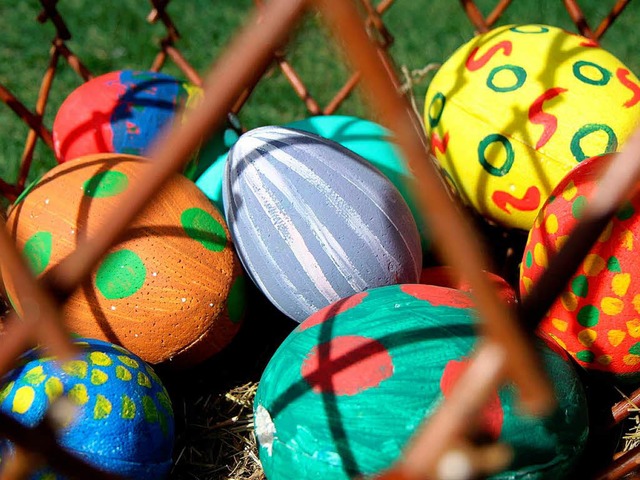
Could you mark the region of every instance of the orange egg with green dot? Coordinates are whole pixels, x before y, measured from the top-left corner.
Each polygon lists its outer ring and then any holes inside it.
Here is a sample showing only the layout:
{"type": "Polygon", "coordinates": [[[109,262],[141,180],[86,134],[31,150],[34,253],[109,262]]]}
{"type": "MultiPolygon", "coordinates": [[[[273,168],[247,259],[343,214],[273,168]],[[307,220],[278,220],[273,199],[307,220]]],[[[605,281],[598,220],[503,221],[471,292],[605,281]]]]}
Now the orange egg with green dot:
{"type": "MultiPolygon", "coordinates": [[[[74,292],[64,306],[64,317],[70,329],[80,335],[104,340],[121,345],[151,364],[168,363],[178,366],[188,366],[208,358],[229,343],[239,328],[244,308],[243,290],[244,278],[224,218],[192,181],[177,173],[169,180],[93,270],[90,277],[74,292]]],[[[138,182],[143,182],[148,163],[141,157],[119,154],[100,154],[81,158],[56,166],[12,206],[6,223],[35,275],[43,275],[76,249],[83,239],[99,236],[110,214],[118,210],[121,201],[138,182]]],[[[11,278],[4,272],[5,282],[9,296],[17,309],[21,309],[21,299],[15,295],[11,278]]]]}
{"type": "MultiPolygon", "coordinates": [[[[607,373],[622,381],[634,381],[640,378],[640,278],[637,273],[640,267],[640,257],[637,250],[636,238],[640,235],[640,216],[635,213],[640,210],[640,192],[620,208],[601,234],[596,242],[540,324],[539,332],[547,341],[557,343],[571,354],[579,364],[589,370],[607,373]]],[[[606,155],[585,160],[568,173],[552,192],[536,219],[527,241],[521,266],[520,279],[520,293],[524,298],[547,267],[550,258],[558,252],[581,217],[585,206],[597,187],[599,175],[614,157],[606,155]]]]}

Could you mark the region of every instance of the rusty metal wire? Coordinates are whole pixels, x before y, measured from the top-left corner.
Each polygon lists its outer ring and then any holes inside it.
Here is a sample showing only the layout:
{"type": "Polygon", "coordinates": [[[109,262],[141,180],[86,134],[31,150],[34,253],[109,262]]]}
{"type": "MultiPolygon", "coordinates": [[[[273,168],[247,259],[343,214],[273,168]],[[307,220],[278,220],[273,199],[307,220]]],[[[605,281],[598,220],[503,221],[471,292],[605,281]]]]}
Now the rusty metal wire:
{"type": "MultiPolygon", "coordinates": [[[[113,211],[99,237],[82,240],[77,249],[37,283],[30,275],[15,248],[10,243],[4,225],[0,225],[0,249],[3,268],[16,279],[21,304],[35,307],[9,316],[4,333],[0,338],[0,373],[6,373],[19,353],[37,340],[64,358],[70,354],[58,312],[59,305],[84,278],[165,181],[187,161],[202,137],[223,123],[226,114],[239,106],[275,59],[311,113],[331,113],[360,81],[368,94],[371,102],[394,132],[420,188],[414,192],[444,260],[468,280],[474,291],[484,334],[473,363],[444,404],[419,431],[402,458],[383,478],[390,479],[419,479],[433,476],[441,459],[452,450],[464,451],[478,474],[497,467],[500,463],[480,465],[477,454],[488,453],[466,439],[468,414],[478,411],[491,391],[507,379],[517,382],[524,403],[532,413],[548,412],[553,403],[551,388],[541,370],[528,336],[560,289],[564,278],[582,258],[640,174],[640,133],[635,134],[602,178],[603,187],[585,212],[584,218],[556,258],[550,264],[549,271],[560,274],[539,282],[518,313],[507,310],[500,302],[494,289],[481,273],[488,265],[471,227],[449,195],[429,156],[429,147],[413,111],[406,98],[398,92],[399,85],[386,49],[393,39],[380,18],[394,0],[373,4],[366,0],[359,1],[367,15],[364,20],[356,3],[339,0],[272,0],[260,6],[251,23],[241,31],[203,81],[174,46],[180,34],[166,11],[168,0],[151,0],[153,9],[148,20],[161,21],[168,30],[152,68],[159,69],[170,57],[192,82],[203,86],[206,96],[184,123],[175,125],[150,152],[155,161],[148,169],[144,184],[129,190],[113,211]],[[341,41],[356,71],[326,107],[320,109],[285,58],[282,48],[288,34],[311,3],[319,9],[341,41]]],[[[41,122],[54,74],[61,55],[86,81],[91,74],[64,44],[71,35],[57,10],[55,0],[40,0],[44,10],[38,20],[52,22],[56,28],[50,61],[34,111],[30,110],[0,84],[0,97],[30,128],[17,185],[0,184],[1,192],[11,200],[22,190],[38,137],[51,147],[51,134],[41,122]]],[[[110,478],[64,452],[55,442],[53,430],[46,422],[28,430],[0,414],[0,434],[20,446],[18,459],[8,465],[24,475],[25,459],[45,459],[74,477],[110,478]]],[[[593,32],[574,0],[565,0],[566,9],[582,33],[596,40],[602,35],[629,2],[621,0],[593,32]]],[[[480,32],[494,24],[511,2],[502,0],[486,19],[471,0],[461,0],[465,11],[480,32]]],[[[613,464],[600,478],[615,479],[634,471],[638,452],[633,450],[613,464]]],[[[623,405],[615,405],[616,420],[627,414],[623,405]]]]}

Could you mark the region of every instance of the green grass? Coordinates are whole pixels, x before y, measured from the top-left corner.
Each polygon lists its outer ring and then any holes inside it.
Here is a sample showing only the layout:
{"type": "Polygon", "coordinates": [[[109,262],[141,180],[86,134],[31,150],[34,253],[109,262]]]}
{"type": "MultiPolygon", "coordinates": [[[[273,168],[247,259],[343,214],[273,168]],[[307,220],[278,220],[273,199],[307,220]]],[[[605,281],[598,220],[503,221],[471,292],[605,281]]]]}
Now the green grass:
{"type": "MultiPolygon", "coordinates": [[[[145,69],[150,66],[164,32],[162,25],[150,25],[145,20],[150,8],[148,2],[117,0],[106,2],[92,2],[88,0],[64,0],[58,5],[74,37],[67,43],[95,75],[126,68],[145,69]]],[[[406,0],[397,2],[385,15],[385,20],[395,39],[391,52],[397,64],[415,70],[433,62],[441,62],[473,35],[473,28],[462,12],[459,2],[452,0],[406,0]]],[[[41,77],[47,65],[49,46],[54,33],[52,23],[40,24],[35,20],[40,4],[34,0],[24,0],[1,7],[0,26],[3,36],[0,42],[0,81],[32,110],[35,104],[41,77]]],[[[178,45],[186,57],[201,74],[205,75],[235,31],[245,20],[253,4],[251,0],[212,2],[205,0],[173,1],[168,9],[183,36],[178,45]]],[[[349,70],[343,64],[340,50],[329,37],[318,15],[310,15],[298,29],[287,49],[289,58],[322,106],[326,104],[348,76],[349,70]]],[[[258,86],[239,116],[246,127],[282,123],[306,117],[307,112],[277,68],[272,68],[258,86]]],[[[27,130],[8,107],[0,104],[0,177],[10,182],[16,179],[27,130]]],[[[513,3],[499,23],[547,23],[576,31],[560,1],[554,0],[520,1],[513,3]]],[[[604,39],[603,46],[613,52],[635,72],[640,71],[640,61],[634,52],[633,30],[638,8],[634,5],[627,9],[604,39]]],[[[81,83],[79,77],[62,62],[54,83],[44,122],[50,128],[61,101],[81,83]]],[[[36,178],[56,164],[52,153],[39,141],[29,179],[36,178]]],[[[601,19],[613,4],[613,0],[582,2],[589,19],[601,19]]],[[[372,116],[357,93],[345,103],[338,113],[372,116]]],[[[420,109],[430,76],[413,88],[420,109]]],[[[179,77],[184,75],[170,62],[164,70],[179,77]]],[[[484,0],[477,2],[485,12],[489,11],[494,1],[484,0]]],[[[594,28],[598,21],[590,20],[594,28]]]]}

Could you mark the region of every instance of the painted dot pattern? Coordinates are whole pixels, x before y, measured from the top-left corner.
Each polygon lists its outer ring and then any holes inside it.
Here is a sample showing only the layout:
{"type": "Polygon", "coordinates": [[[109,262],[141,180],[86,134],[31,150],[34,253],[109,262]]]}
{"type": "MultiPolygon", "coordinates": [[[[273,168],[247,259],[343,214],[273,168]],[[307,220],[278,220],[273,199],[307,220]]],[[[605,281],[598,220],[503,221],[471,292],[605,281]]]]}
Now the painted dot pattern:
{"type": "MultiPolygon", "coordinates": [[[[238,331],[244,317],[241,280],[233,286],[242,269],[224,218],[193,183],[182,175],[174,174],[91,273],[71,295],[62,312],[70,330],[80,336],[116,341],[153,365],[171,361],[174,366],[190,366],[214,355],[227,345],[238,331]]],[[[7,226],[33,272],[40,277],[75,250],[79,238],[100,236],[107,218],[136,180],[142,180],[147,162],[140,157],[118,154],[96,154],[60,164],[47,173],[7,218],[7,226]]],[[[10,272],[1,272],[9,297],[15,300],[14,306],[20,312],[26,307],[15,294],[16,284],[10,272]]]]}
{"type": "Polygon", "coordinates": [[[92,340],[75,344],[80,352],[77,359],[63,363],[60,370],[54,362],[40,360],[37,350],[27,353],[25,367],[11,372],[0,392],[0,409],[25,425],[32,426],[41,420],[52,401],[63,395],[80,408],[75,419],[61,433],[61,440],[65,447],[80,453],[98,466],[131,478],[161,478],[170,467],[173,442],[173,412],[166,391],[150,368],[131,354],[125,354],[105,342],[92,340]],[[148,462],[157,463],[155,467],[149,468],[148,462]],[[133,374],[138,382],[130,381],[133,374]],[[148,473],[139,473],[148,468],[148,473]]]}
{"type": "Polygon", "coordinates": [[[143,287],[147,274],[146,268],[144,262],[136,252],[127,249],[123,249],[108,254],[99,267],[96,276],[96,285],[101,294],[108,299],[119,299],[131,296],[137,292],[143,287]]]}
{"type": "MultiPolygon", "coordinates": [[[[426,93],[424,115],[426,134],[432,139],[435,157],[464,200],[480,214],[508,227],[529,230],[542,204],[553,188],[575,165],[593,156],[617,151],[633,131],[640,109],[640,102],[632,101],[640,90],[640,80],[626,75],[631,72],[614,56],[587,38],[572,34],[556,27],[541,25],[501,26],[475,37],[459,48],[436,73],[426,93]],[[554,75],[548,75],[549,68],[553,68],[554,75]]],[[[548,227],[557,228],[551,219],[548,227]]]]}
{"type": "MultiPolygon", "coordinates": [[[[640,220],[635,213],[640,205],[640,196],[636,195],[620,209],[586,257],[540,325],[543,338],[552,338],[572,355],[579,363],[587,368],[610,373],[622,381],[630,381],[640,377],[640,362],[636,358],[640,353],[638,342],[640,338],[640,296],[636,293],[640,288],[640,281],[635,274],[640,266],[640,262],[633,240],[640,230],[640,220]]],[[[523,256],[520,287],[524,293],[529,285],[537,280],[547,266],[535,261],[536,251],[546,251],[549,256],[558,252],[557,239],[569,234],[581,217],[587,200],[595,189],[594,173],[608,164],[612,156],[603,156],[585,160],[560,182],[553,192],[555,200],[546,203],[540,213],[541,224],[531,230],[523,256]],[[552,216],[558,229],[547,229],[543,227],[552,216]]]]}

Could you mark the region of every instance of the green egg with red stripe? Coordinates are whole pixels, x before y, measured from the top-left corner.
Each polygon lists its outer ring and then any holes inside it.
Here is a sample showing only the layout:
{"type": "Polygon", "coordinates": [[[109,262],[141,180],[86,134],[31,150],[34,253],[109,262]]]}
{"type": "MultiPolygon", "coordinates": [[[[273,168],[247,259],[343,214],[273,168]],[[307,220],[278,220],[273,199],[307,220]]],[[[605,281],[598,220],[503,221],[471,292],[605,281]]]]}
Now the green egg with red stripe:
{"type": "MultiPolygon", "coordinates": [[[[32,427],[42,421],[50,405],[64,395],[74,408],[74,414],[57,432],[58,443],[71,453],[100,469],[129,478],[152,480],[166,478],[172,465],[172,453],[174,441],[174,418],[170,398],[160,379],[151,367],[137,356],[116,345],[92,339],[77,339],[73,341],[78,353],[73,359],[60,363],[53,357],[42,357],[43,352],[35,349],[22,356],[17,365],[2,381],[0,388],[0,410],[24,425],[32,427]]],[[[31,476],[31,480],[53,480],[67,478],[45,467],[31,476]]],[[[2,455],[14,447],[6,440],[1,438],[2,455]]]]}
{"type": "MultiPolygon", "coordinates": [[[[592,372],[599,372],[623,382],[637,382],[640,378],[640,280],[637,274],[640,264],[636,243],[640,232],[640,195],[636,194],[617,211],[540,324],[539,332],[547,341],[559,344],[581,365],[592,372]]],[[[581,217],[586,204],[597,189],[599,175],[616,156],[611,155],[588,159],[569,172],[556,187],[540,212],[529,235],[521,264],[520,287],[521,295],[526,296],[547,267],[550,259],[562,246],[581,217]]]]}
{"type": "MultiPolygon", "coordinates": [[[[244,276],[223,216],[191,181],[176,173],[153,197],[149,204],[133,222],[64,305],[63,316],[69,328],[79,335],[109,341],[123,346],[151,364],[165,363],[176,366],[192,365],[210,357],[229,343],[238,330],[244,315],[244,276]]],[[[122,202],[135,186],[144,182],[149,162],[142,157],[120,154],[100,154],[75,159],[57,166],[46,174],[19,202],[12,206],[6,225],[36,276],[45,274],[76,249],[83,239],[100,236],[110,215],[122,208],[122,202]]],[[[21,309],[21,300],[15,293],[12,278],[3,272],[8,293],[15,307],[21,309]]]]}
{"type": "MultiPolygon", "coordinates": [[[[416,430],[449,394],[456,378],[466,369],[477,342],[476,326],[477,316],[468,293],[440,286],[406,284],[374,288],[339,301],[319,311],[297,327],[277,350],[262,375],[254,405],[254,421],[261,462],[268,480],[301,479],[343,479],[374,475],[390,467],[398,458],[416,430]]],[[[510,383],[493,393],[480,418],[474,419],[488,438],[510,444],[514,450],[514,461],[505,471],[492,477],[498,479],[557,479],[569,474],[578,462],[588,435],[587,405],[582,386],[575,372],[563,356],[540,342],[538,346],[546,369],[556,389],[558,408],[549,417],[539,418],[526,415],[517,407],[517,389],[510,383]]]]}

